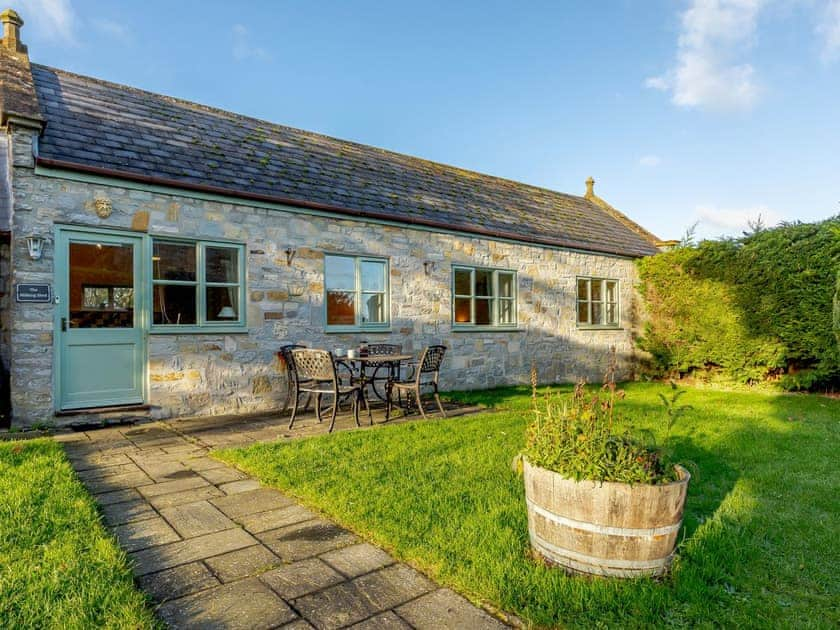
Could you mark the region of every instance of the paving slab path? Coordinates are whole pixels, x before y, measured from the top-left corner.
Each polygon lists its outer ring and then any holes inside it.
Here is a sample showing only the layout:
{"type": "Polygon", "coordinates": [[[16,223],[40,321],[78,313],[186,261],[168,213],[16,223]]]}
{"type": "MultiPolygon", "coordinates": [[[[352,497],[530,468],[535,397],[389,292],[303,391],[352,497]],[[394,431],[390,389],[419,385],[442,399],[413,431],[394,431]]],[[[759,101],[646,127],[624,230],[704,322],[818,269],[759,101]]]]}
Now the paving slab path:
{"type": "MultiPolygon", "coordinates": [[[[507,626],[451,590],[438,586],[425,576],[274,489],[264,487],[240,471],[207,456],[210,447],[321,433],[325,427],[306,416],[293,433],[285,428],[286,420],[271,417],[246,419],[231,416],[108,428],[58,435],[79,477],[99,503],[106,523],[132,561],[137,583],[157,604],[157,614],[169,626],[179,628],[305,629],[362,628],[499,629],[507,626]]],[[[346,418],[338,427],[351,428],[346,418]]]]}

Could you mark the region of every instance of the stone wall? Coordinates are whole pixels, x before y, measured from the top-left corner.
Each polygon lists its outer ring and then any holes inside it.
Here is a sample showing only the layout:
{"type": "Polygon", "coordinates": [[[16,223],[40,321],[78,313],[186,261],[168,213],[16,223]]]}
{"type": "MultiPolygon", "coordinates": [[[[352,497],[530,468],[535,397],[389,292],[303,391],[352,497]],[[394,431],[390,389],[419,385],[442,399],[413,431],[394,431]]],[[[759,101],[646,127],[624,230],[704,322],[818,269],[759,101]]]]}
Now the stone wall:
{"type": "Polygon", "coordinates": [[[2,364],[2,375],[7,374],[10,361],[10,315],[10,304],[13,299],[12,293],[10,247],[8,234],[0,233],[0,364],[2,364]]]}
{"type": "MultiPolygon", "coordinates": [[[[330,217],[305,215],[293,208],[270,209],[98,183],[87,183],[34,175],[26,137],[16,138],[14,182],[14,229],[17,234],[53,234],[55,222],[126,229],[140,228],[152,234],[241,241],[247,245],[247,332],[242,334],[151,334],[149,338],[149,400],[156,418],[276,409],[284,398],[285,380],[274,354],[281,345],[300,342],[329,349],[356,346],[360,340],[402,343],[405,350],[416,353],[429,343],[444,343],[449,349],[442,374],[444,389],[472,389],[527,382],[532,361],[536,363],[541,382],[566,381],[581,377],[600,379],[610,346],[615,346],[621,358],[621,373],[628,376],[632,359],[631,320],[634,298],[634,264],[628,259],[529,246],[330,217]],[[389,257],[392,331],[388,333],[330,334],[324,333],[323,260],[324,251],[389,257]],[[520,330],[513,332],[455,332],[451,326],[451,265],[456,263],[518,270],[520,330]],[[621,280],[622,330],[578,330],[575,321],[575,278],[578,274],[608,277],[621,280]],[[114,212],[105,220],[94,212],[94,198],[109,198],[114,212]],[[289,266],[284,250],[290,246],[298,252],[289,266]],[[429,276],[424,272],[424,261],[436,262],[429,276]],[[289,286],[305,286],[302,296],[295,296],[289,286]]],[[[52,418],[52,305],[14,305],[12,332],[13,355],[12,380],[15,421],[21,425],[52,418]]],[[[51,244],[40,261],[17,256],[16,282],[53,282],[54,251],[51,244]]]]}
{"type": "Polygon", "coordinates": [[[0,232],[0,427],[7,426],[10,403],[9,381],[10,353],[10,301],[14,298],[11,294],[11,269],[9,233],[0,232]]]}

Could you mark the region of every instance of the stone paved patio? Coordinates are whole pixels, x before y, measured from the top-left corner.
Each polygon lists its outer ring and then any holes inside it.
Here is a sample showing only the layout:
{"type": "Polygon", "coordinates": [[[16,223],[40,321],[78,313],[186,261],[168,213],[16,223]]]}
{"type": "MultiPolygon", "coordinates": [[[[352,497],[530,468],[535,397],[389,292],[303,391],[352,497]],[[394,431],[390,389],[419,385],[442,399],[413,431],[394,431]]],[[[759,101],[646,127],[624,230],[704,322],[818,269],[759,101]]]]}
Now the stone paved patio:
{"type": "MultiPolygon", "coordinates": [[[[449,589],[443,589],[409,566],[395,562],[387,553],[365,542],[274,489],[265,488],[245,474],[207,456],[208,448],[266,440],[289,439],[325,432],[326,426],[307,414],[292,432],[286,428],[287,418],[230,416],[150,423],[59,435],[79,476],[100,505],[105,520],[133,562],[138,585],[158,603],[157,613],[170,627],[233,628],[459,628],[494,629],[506,626],[449,589]]],[[[341,415],[338,429],[356,428],[349,416],[341,415]]],[[[472,409],[451,409],[451,413],[469,413],[472,409]]]]}

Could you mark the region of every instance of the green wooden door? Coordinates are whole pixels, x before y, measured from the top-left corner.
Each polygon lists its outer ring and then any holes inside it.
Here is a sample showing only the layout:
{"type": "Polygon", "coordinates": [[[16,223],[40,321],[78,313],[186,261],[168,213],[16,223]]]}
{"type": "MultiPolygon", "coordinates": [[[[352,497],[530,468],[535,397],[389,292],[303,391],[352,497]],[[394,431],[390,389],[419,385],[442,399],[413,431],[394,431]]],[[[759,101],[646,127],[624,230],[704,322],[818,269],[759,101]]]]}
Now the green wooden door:
{"type": "Polygon", "coordinates": [[[66,228],[58,228],[56,242],[56,294],[58,301],[56,310],[57,360],[57,402],[61,410],[143,403],[145,388],[145,319],[143,281],[143,237],[120,233],[66,228]]]}

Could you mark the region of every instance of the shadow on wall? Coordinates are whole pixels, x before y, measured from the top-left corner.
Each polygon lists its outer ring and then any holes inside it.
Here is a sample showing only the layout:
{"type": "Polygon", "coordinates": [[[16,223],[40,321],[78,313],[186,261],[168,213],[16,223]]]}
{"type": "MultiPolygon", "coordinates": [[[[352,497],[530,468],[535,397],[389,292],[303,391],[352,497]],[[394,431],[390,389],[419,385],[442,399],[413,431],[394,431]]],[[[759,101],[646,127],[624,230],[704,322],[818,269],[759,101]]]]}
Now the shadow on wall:
{"type": "MultiPolygon", "coordinates": [[[[441,387],[445,390],[467,390],[529,383],[531,365],[536,364],[540,383],[574,382],[582,378],[590,382],[601,382],[612,347],[616,348],[619,367],[618,380],[635,379],[636,356],[631,337],[633,302],[629,289],[625,294],[627,314],[622,318],[625,328],[620,330],[577,330],[575,326],[575,297],[573,276],[568,289],[544,286],[539,280],[520,301],[520,313],[524,315],[521,330],[514,332],[452,332],[446,315],[430,322],[424,318],[394,317],[392,333],[324,334],[322,321],[312,319],[310,311],[323,312],[317,298],[299,309],[305,322],[297,324],[289,317],[282,334],[272,334],[268,324],[251,329],[249,336],[212,339],[200,336],[193,338],[166,338],[159,342],[171,345],[155,348],[152,375],[152,404],[160,407],[160,417],[270,411],[281,407],[285,401],[287,387],[285,369],[276,359],[276,353],[282,345],[297,344],[330,350],[357,347],[363,338],[372,343],[393,343],[402,345],[403,351],[417,357],[427,345],[440,344],[448,348],[441,372],[441,387]]],[[[438,297],[447,314],[449,295],[438,297]]]]}
{"type": "Polygon", "coordinates": [[[4,365],[0,362],[0,429],[5,429],[10,427],[11,421],[11,409],[10,386],[10,376],[8,371],[4,365]]]}
{"type": "MultiPolygon", "coordinates": [[[[287,381],[285,367],[275,356],[281,346],[292,343],[331,350],[354,347],[360,339],[360,335],[307,339],[305,330],[298,335],[258,342],[249,337],[231,338],[229,342],[247,344],[249,349],[226,351],[224,341],[189,339],[180,346],[173,346],[167,356],[153,361],[151,403],[158,408],[158,417],[264,412],[281,409],[286,399],[287,381]]],[[[425,346],[440,343],[448,347],[441,374],[441,389],[446,390],[466,390],[529,383],[532,360],[537,365],[540,383],[573,382],[583,378],[590,382],[601,382],[609,358],[612,338],[594,337],[592,343],[582,344],[564,336],[547,334],[538,330],[526,330],[518,333],[459,333],[440,337],[433,335],[364,335],[370,343],[400,343],[405,353],[418,357],[425,346]]],[[[621,369],[618,378],[625,380],[632,377],[633,349],[616,353],[621,369]]],[[[176,343],[172,337],[166,337],[165,343],[176,343]]]]}

